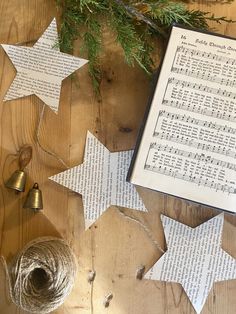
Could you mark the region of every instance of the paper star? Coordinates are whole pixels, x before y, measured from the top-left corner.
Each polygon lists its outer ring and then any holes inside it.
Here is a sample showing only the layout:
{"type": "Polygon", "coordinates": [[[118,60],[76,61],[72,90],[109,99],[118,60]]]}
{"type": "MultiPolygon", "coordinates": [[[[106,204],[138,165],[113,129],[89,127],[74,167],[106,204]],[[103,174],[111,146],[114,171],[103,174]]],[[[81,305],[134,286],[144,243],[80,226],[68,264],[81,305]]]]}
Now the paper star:
{"type": "Polygon", "coordinates": [[[16,69],[17,73],[4,99],[4,101],[10,100],[34,94],[36,95],[56,113],[58,110],[62,80],[81,67],[88,61],[80,58],[79,58],[60,52],[59,48],[55,46],[58,41],[58,36],[56,22],[54,18],[53,20],[47,29],[33,47],[26,47],[2,44],[1,45],[9,57],[16,69]]]}
{"type": "Polygon", "coordinates": [[[84,209],[85,223],[86,229],[98,219],[99,217],[109,206],[114,205],[145,211],[146,209],[134,186],[130,183],[126,182],[126,177],[131,160],[133,151],[111,152],[89,132],[87,132],[86,146],[85,149],[84,163],[80,165],[48,178],[78,193],[82,194],[84,209]]]}
{"type": "Polygon", "coordinates": [[[170,282],[175,282],[181,284],[190,300],[197,313],[200,313],[203,307],[214,282],[236,279],[236,260],[233,258],[221,248],[224,214],[220,214],[199,226],[195,228],[189,227],[174,220],[162,215],[161,218],[164,229],[168,250],[148,272],[145,276],[146,279],[158,280],[170,282]]]}

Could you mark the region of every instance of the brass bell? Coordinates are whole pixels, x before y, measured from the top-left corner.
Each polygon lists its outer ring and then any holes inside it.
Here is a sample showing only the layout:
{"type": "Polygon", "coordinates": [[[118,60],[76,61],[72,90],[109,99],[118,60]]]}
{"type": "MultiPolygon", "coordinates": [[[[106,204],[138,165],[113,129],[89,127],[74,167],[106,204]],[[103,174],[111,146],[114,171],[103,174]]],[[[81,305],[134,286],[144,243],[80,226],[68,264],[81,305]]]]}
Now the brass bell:
{"type": "Polygon", "coordinates": [[[22,170],[16,170],[7,181],[5,184],[6,187],[12,189],[13,189],[20,192],[24,192],[25,188],[26,180],[26,173],[22,170]]]}
{"type": "Polygon", "coordinates": [[[33,186],[33,188],[29,190],[29,191],[24,204],[23,207],[24,208],[28,208],[36,210],[34,211],[38,210],[43,209],[43,205],[42,194],[41,190],[39,188],[38,183],[35,183],[33,186]]]}
{"type": "Polygon", "coordinates": [[[29,145],[25,145],[23,146],[22,146],[19,152],[19,161],[18,159],[19,166],[19,170],[16,170],[6,182],[5,185],[8,188],[13,189],[19,192],[24,192],[25,188],[26,180],[26,173],[24,170],[25,168],[29,163],[32,158],[32,147],[29,145]]]}

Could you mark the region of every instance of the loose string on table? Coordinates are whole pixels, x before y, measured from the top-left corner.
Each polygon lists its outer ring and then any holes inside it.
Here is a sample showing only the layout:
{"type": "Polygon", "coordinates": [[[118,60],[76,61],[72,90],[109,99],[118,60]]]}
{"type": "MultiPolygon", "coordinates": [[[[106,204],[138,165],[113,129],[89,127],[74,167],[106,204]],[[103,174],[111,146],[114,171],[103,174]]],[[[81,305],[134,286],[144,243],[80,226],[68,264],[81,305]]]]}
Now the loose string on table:
{"type": "Polygon", "coordinates": [[[62,158],[52,151],[47,150],[49,149],[44,148],[42,144],[41,145],[40,136],[40,132],[42,121],[44,116],[45,110],[46,105],[44,103],[41,111],[36,129],[35,135],[36,137],[36,141],[40,148],[46,153],[51,156],[55,158],[67,169],[71,168],[67,164],[62,158]]]}
{"type": "Polygon", "coordinates": [[[137,224],[141,226],[144,231],[145,231],[149,238],[158,250],[159,251],[163,253],[165,253],[165,252],[161,247],[159,243],[154,239],[152,233],[148,227],[146,225],[136,218],[130,216],[126,214],[118,207],[116,207],[118,210],[119,214],[123,216],[125,218],[135,222],[137,224]]]}
{"type": "MultiPolygon", "coordinates": [[[[137,224],[142,227],[143,231],[144,230],[148,237],[157,249],[159,251],[162,253],[166,253],[165,252],[157,241],[158,240],[154,239],[152,233],[148,227],[138,219],[130,216],[126,214],[118,207],[115,207],[118,209],[118,213],[125,218],[136,223],[137,224]]],[[[145,266],[143,265],[139,265],[136,271],[136,279],[142,280],[143,276],[145,272],[145,266]]]]}

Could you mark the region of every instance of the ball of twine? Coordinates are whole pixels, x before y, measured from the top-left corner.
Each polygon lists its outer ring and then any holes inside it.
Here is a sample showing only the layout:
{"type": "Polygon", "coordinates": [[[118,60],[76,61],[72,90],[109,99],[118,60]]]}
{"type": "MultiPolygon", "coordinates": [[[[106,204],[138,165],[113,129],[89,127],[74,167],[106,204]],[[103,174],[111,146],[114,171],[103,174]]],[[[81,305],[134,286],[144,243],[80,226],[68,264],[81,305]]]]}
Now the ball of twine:
{"type": "Polygon", "coordinates": [[[35,313],[40,314],[49,313],[54,310],[62,304],[71,291],[75,280],[76,272],[76,264],[74,255],[69,247],[62,239],[50,237],[44,237],[35,240],[26,245],[9,266],[8,269],[8,277],[10,288],[10,294],[13,302],[22,309],[31,313],[35,313]]]}

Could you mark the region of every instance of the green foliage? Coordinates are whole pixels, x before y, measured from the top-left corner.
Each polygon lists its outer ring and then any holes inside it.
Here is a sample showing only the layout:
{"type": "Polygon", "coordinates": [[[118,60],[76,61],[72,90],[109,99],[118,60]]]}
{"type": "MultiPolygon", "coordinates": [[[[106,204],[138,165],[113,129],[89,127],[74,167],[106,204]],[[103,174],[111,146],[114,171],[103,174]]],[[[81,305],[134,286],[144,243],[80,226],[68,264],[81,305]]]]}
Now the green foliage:
{"type": "Polygon", "coordinates": [[[150,70],[151,61],[150,54],[146,54],[146,43],[137,31],[134,26],[130,17],[127,17],[126,13],[125,8],[116,6],[110,7],[110,24],[113,30],[117,35],[116,39],[123,49],[126,62],[130,65],[134,65],[135,61],[146,71],[149,72],[150,70]]]}
{"type": "MultiPolygon", "coordinates": [[[[156,0],[137,1],[131,0],[56,0],[57,4],[62,10],[62,20],[60,36],[60,46],[63,51],[68,52],[72,52],[74,40],[80,38],[82,43],[81,51],[89,60],[89,72],[96,92],[99,92],[99,86],[101,78],[101,73],[99,63],[99,58],[103,48],[102,31],[104,25],[108,25],[116,35],[116,41],[123,49],[126,62],[132,66],[136,63],[147,72],[151,73],[153,64],[151,54],[153,47],[153,36],[157,35],[165,38],[172,23],[177,23],[192,27],[203,29],[209,29],[208,21],[214,21],[218,23],[225,22],[233,22],[232,20],[228,20],[224,17],[216,17],[212,14],[198,10],[189,10],[184,1],[156,0]]],[[[226,3],[232,2],[234,0],[220,0],[217,2],[226,3]]]]}

